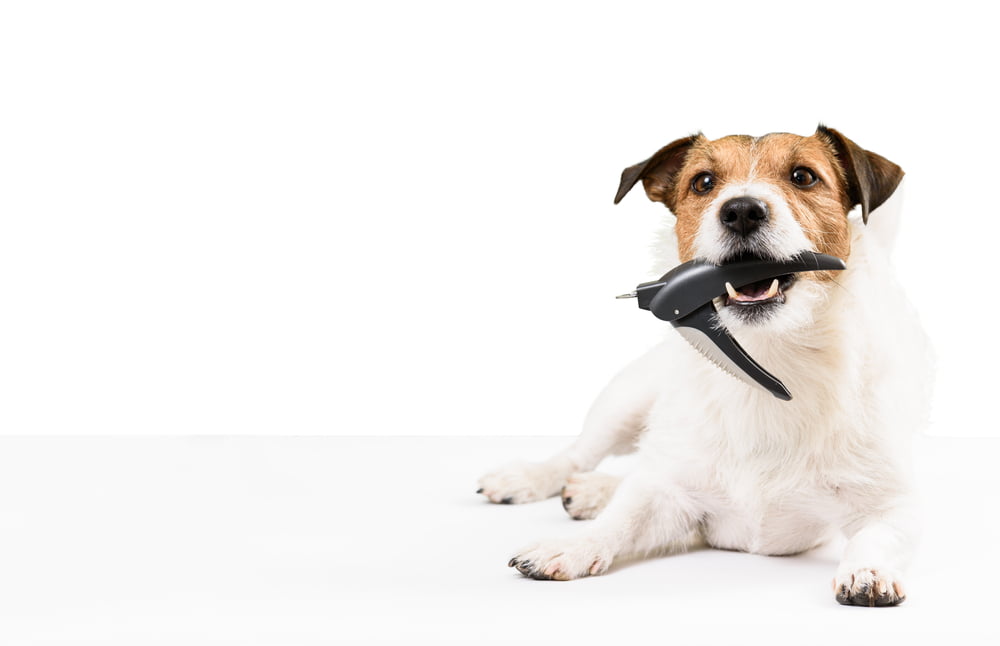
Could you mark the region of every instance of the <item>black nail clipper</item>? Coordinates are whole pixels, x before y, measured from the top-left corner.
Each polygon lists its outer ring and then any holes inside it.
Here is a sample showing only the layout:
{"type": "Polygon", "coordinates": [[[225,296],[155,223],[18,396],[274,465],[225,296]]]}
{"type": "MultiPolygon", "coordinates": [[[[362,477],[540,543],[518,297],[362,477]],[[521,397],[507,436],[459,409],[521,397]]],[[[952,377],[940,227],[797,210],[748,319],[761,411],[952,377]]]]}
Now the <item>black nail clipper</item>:
{"type": "Polygon", "coordinates": [[[670,322],[684,338],[705,356],[725,371],[749,384],[760,386],[778,398],[787,401],[793,398],[783,383],[760,366],[719,323],[713,300],[727,293],[727,284],[741,286],[791,273],[845,269],[846,265],[841,259],[823,254],[805,251],[786,261],[753,260],[716,265],[703,260],[692,260],[673,268],[658,280],[639,284],[633,292],[618,296],[618,298],[637,298],[639,307],[650,311],[658,318],[670,322]]]}

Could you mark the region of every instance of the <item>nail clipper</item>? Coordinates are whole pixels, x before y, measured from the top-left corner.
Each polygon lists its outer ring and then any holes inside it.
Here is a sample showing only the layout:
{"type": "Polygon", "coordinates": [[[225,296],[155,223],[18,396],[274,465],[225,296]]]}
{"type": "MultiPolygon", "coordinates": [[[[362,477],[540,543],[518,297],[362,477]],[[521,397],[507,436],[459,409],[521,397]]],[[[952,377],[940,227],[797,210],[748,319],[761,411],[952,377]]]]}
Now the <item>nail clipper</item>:
{"type": "Polygon", "coordinates": [[[847,268],[840,258],[814,252],[804,251],[786,261],[776,261],[755,259],[716,265],[704,260],[692,260],[673,268],[658,280],[639,284],[633,292],[621,295],[616,298],[636,298],[639,308],[651,311],[657,318],[670,322],[682,336],[706,357],[725,371],[749,384],[759,386],[778,398],[787,401],[792,399],[791,394],[782,382],[759,365],[738,343],[719,322],[713,299],[728,293],[732,295],[735,291],[733,285],[742,286],[787,274],[829,270],[838,271],[847,268]]]}

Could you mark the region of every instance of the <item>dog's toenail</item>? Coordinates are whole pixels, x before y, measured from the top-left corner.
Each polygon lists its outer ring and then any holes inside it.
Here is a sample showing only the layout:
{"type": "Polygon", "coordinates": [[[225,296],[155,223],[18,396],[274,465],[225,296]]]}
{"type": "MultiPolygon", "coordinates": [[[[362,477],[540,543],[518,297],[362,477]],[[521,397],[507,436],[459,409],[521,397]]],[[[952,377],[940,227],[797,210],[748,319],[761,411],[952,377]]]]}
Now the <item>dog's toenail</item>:
{"type": "Polygon", "coordinates": [[[501,504],[510,504],[514,501],[512,497],[506,497],[500,500],[501,504]]]}

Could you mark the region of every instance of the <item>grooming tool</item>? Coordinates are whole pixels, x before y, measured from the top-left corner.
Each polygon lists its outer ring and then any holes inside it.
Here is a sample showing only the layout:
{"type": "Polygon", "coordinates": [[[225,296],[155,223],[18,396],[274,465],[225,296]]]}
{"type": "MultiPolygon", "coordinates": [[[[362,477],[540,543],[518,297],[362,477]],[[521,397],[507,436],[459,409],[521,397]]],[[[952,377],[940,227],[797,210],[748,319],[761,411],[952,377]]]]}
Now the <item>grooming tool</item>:
{"type": "Polygon", "coordinates": [[[755,259],[716,265],[703,260],[692,260],[673,268],[658,280],[639,284],[633,292],[621,295],[616,298],[636,298],[639,307],[650,311],[658,318],[669,322],[702,354],[725,371],[747,383],[761,387],[780,399],[787,401],[793,397],[782,382],[759,365],[722,326],[718,320],[714,299],[723,295],[734,286],[743,286],[788,274],[829,270],[838,271],[847,268],[840,258],[814,252],[804,251],[785,261],[755,259]]]}

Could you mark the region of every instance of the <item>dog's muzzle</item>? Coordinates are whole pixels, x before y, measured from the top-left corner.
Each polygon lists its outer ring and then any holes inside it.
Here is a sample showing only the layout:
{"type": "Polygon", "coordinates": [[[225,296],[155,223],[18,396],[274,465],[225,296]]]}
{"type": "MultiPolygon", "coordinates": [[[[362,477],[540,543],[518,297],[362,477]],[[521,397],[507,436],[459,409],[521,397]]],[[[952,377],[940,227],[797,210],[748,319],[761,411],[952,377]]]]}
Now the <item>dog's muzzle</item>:
{"type": "Polygon", "coordinates": [[[769,209],[766,203],[756,198],[746,196],[730,199],[724,203],[719,212],[719,218],[722,224],[730,231],[743,238],[747,238],[756,231],[766,222],[769,216],[769,209]]]}

